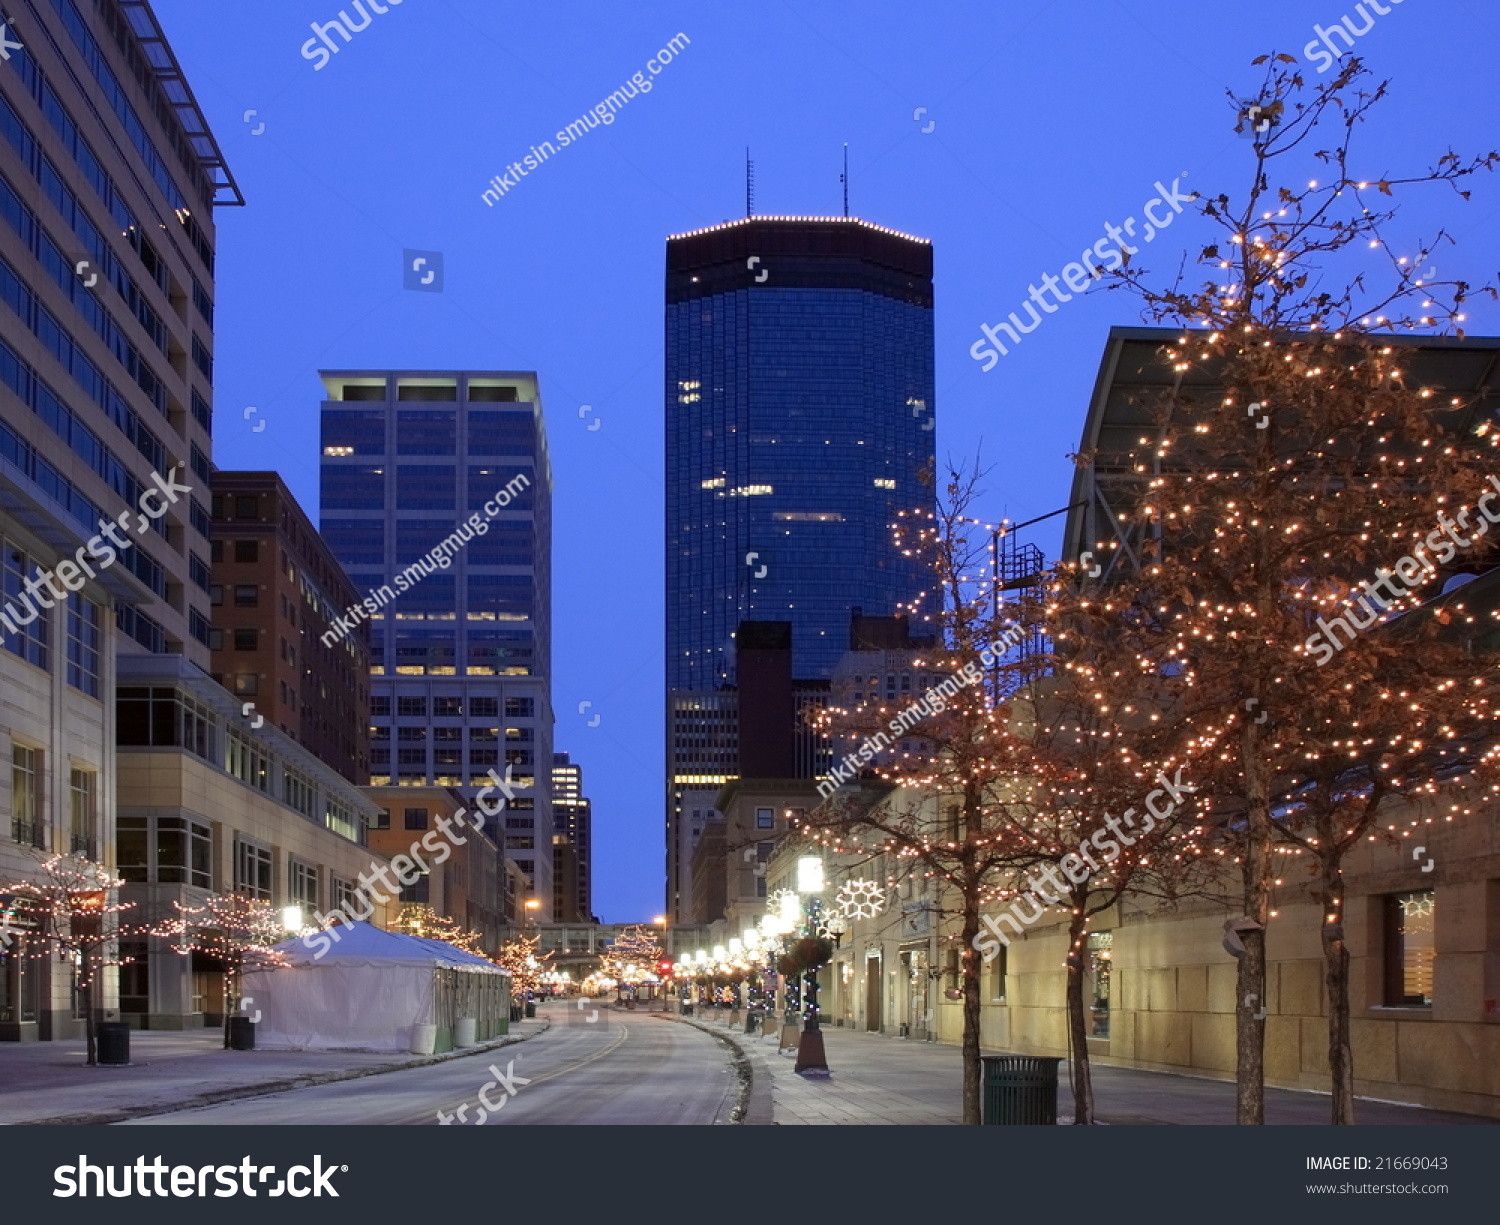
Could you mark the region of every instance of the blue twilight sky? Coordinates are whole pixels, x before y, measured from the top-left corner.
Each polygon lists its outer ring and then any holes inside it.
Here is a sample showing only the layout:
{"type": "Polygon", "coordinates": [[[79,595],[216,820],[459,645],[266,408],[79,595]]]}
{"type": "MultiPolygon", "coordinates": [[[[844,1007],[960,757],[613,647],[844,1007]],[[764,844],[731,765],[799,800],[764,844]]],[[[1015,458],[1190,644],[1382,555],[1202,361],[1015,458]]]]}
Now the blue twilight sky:
{"type": "MultiPolygon", "coordinates": [[[[1022,520],[1065,505],[1080,426],[1108,326],[1141,322],[1130,299],[1098,292],[1066,304],[987,374],[968,354],[980,326],[1018,309],[1030,282],[1056,272],[1184,173],[1183,189],[1238,192],[1250,155],[1224,91],[1251,93],[1261,74],[1248,61],[1272,49],[1300,55],[1316,23],[1365,25],[1352,0],[1262,0],[1251,6],[1168,0],[704,4],[410,0],[390,7],[320,69],[299,54],[313,23],[335,18],[340,0],[155,0],[155,8],[249,204],[218,212],[216,460],[222,467],[279,469],[314,518],[318,510],[318,368],[494,368],[538,371],[555,473],[554,634],[556,745],[582,764],[595,815],[596,912],[606,921],[644,920],[661,910],[663,889],[662,583],[663,577],[662,348],[664,237],[744,215],[744,147],[754,155],[758,214],[838,214],[841,145],[850,144],[852,214],[935,242],[938,456],[990,464],[985,514],[1022,520]],[[542,164],[491,208],[480,201],[489,178],[605,98],[679,32],[692,41],[620,114],[542,164]],[[443,252],[443,293],[402,289],[403,248],[443,252]]],[[[1424,168],[1448,145],[1469,154],[1500,146],[1500,14],[1489,0],[1389,0],[1357,50],[1393,90],[1362,138],[1361,172],[1373,179],[1424,168]]],[[[1444,188],[1403,194],[1402,237],[1448,226],[1459,242],[1436,258],[1438,275],[1494,283],[1500,264],[1500,182],[1487,175],[1466,203],[1444,188]]],[[[1165,273],[1207,234],[1187,213],[1137,257],[1165,273]]],[[[1472,310],[1471,332],[1500,330],[1500,312],[1487,303],[1472,310]]],[[[1027,537],[1055,554],[1061,520],[1027,537]]]]}

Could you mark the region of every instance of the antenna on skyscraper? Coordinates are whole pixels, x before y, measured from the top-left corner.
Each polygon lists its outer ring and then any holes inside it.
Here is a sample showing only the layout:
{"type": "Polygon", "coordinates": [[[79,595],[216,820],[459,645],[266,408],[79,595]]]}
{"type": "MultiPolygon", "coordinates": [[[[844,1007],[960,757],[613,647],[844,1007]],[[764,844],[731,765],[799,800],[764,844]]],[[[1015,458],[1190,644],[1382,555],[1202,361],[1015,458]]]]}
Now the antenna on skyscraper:
{"type": "Polygon", "coordinates": [[[849,215],[849,190],[848,167],[848,145],[845,141],[843,148],[843,172],[841,176],[841,182],[843,186],[843,214],[846,219],[849,215]]]}
{"type": "Polygon", "coordinates": [[[750,150],[747,146],[746,153],[746,218],[753,217],[753,163],[750,157],[750,150]]]}

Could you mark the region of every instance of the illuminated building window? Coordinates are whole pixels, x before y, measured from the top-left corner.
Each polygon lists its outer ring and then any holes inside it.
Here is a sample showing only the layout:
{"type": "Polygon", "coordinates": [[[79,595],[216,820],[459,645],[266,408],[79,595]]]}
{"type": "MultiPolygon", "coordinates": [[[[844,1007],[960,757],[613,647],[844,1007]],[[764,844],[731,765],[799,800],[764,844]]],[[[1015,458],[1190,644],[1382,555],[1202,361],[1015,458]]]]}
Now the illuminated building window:
{"type": "Polygon", "coordinates": [[[1388,895],[1385,900],[1385,1002],[1387,1006],[1431,1007],[1433,1000],[1435,890],[1430,890],[1388,895]]]}

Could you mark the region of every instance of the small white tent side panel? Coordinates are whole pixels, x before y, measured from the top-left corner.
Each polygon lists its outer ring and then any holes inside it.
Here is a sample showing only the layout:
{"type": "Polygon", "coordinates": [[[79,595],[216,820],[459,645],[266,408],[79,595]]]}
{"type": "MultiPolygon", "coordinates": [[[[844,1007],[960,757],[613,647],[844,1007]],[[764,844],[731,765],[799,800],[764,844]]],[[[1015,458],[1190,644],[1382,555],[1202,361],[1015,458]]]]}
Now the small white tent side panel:
{"type": "Polygon", "coordinates": [[[440,942],[384,932],[363,923],[338,927],[339,941],[334,942],[326,931],[277,946],[288,965],[245,973],[244,990],[248,1015],[262,1014],[256,1028],[256,1046],[275,1049],[354,1049],[404,1053],[411,1048],[414,1025],[434,1023],[435,978],[440,969],[503,973],[497,966],[440,942]]]}

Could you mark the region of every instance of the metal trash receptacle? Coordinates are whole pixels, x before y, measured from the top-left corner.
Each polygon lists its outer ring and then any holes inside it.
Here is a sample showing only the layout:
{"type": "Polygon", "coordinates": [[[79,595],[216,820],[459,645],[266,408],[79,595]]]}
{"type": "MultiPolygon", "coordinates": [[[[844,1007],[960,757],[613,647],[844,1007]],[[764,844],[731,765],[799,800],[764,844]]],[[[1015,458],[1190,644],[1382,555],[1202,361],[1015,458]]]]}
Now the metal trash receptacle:
{"type": "Polygon", "coordinates": [[[122,1066],[130,1064],[130,1025],[122,1022],[106,1022],[98,1025],[96,1035],[96,1058],[99,1065],[122,1066]]]}
{"type": "Polygon", "coordinates": [[[983,1068],[983,1125],[1056,1125],[1057,1117],[1060,1057],[1009,1055],[981,1056],[983,1068]]]}
{"type": "Polygon", "coordinates": [[[244,1051],[255,1049],[255,1023],[248,1017],[236,1015],[229,1018],[229,1048],[233,1050],[244,1051]]]}

